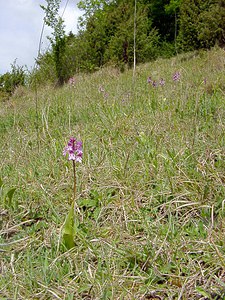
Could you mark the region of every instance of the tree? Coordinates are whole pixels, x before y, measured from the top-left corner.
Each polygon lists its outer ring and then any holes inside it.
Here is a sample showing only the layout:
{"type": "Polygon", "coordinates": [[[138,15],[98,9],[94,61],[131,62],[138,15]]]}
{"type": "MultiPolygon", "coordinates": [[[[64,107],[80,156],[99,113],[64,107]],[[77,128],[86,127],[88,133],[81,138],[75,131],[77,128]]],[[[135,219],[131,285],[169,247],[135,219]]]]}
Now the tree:
{"type": "Polygon", "coordinates": [[[181,3],[182,0],[170,0],[170,3],[166,5],[165,6],[165,12],[169,15],[174,14],[174,35],[175,49],[177,53],[177,47],[176,42],[177,38],[178,26],[178,15],[181,3]]]}
{"type": "Polygon", "coordinates": [[[23,86],[25,85],[26,77],[26,73],[23,67],[16,65],[16,59],[11,66],[11,71],[4,74],[0,76],[0,91],[5,93],[9,95],[11,95],[18,86],[23,86]]]}
{"type": "Polygon", "coordinates": [[[45,14],[44,20],[45,24],[53,29],[53,31],[52,36],[48,37],[50,41],[52,47],[53,55],[55,66],[57,77],[57,81],[58,85],[62,85],[63,84],[65,80],[65,76],[63,64],[63,58],[65,50],[65,39],[64,22],[57,12],[59,12],[60,4],[61,0],[46,0],[47,4],[46,8],[44,5],[39,6],[44,10],[45,14]]]}
{"type": "Polygon", "coordinates": [[[218,43],[218,45],[223,46],[225,45],[225,1],[223,0],[219,0],[221,1],[216,1],[210,5],[209,5],[208,9],[202,11],[199,17],[198,30],[198,40],[200,41],[201,47],[205,48],[209,48],[215,45],[215,43],[218,43]]]}
{"type": "MultiPolygon", "coordinates": [[[[134,17],[135,1],[121,0],[108,1],[104,0],[99,1],[91,0],[84,1],[81,1],[83,10],[84,8],[86,19],[82,21],[82,29],[80,33],[80,38],[86,46],[85,47],[86,52],[84,60],[89,61],[89,64],[95,67],[99,67],[106,63],[111,62],[122,67],[126,64],[130,66],[133,65],[134,51],[134,17]]],[[[148,6],[144,5],[141,1],[137,1],[136,20],[136,33],[137,39],[135,43],[136,49],[137,62],[142,62],[156,57],[156,50],[158,42],[158,37],[157,30],[151,27],[152,23],[148,16],[148,6]]]]}
{"type": "Polygon", "coordinates": [[[187,51],[203,48],[209,48],[213,46],[217,43],[220,45],[225,45],[225,0],[182,0],[180,8],[180,28],[178,38],[180,49],[187,51]]]}

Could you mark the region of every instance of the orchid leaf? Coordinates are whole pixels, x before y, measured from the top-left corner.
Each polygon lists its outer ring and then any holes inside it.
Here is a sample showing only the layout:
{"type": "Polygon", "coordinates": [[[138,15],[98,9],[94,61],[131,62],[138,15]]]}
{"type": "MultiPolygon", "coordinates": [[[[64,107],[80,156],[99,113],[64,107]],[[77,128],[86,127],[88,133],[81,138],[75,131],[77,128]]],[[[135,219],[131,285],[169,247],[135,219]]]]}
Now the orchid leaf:
{"type": "Polygon", "coordinates": [[[11,189],[7,192],[5,200],[7,198],[8,198],[8,202],[7,204],[10,208],[12,204],[12,199],[14,194],[16,190],[16,188],[13,188],[11,189]]]}
{"type": "Polygon", "coordinates": [[[77,231],[78,224],[75,221],[74,203],[73,203],[66,218],[63,228],[63,232],[62,239],[63,237],[63,242],[65,246],[68,250],[74,247],[75,246],[75,242],[74,241],[77,231]]]}

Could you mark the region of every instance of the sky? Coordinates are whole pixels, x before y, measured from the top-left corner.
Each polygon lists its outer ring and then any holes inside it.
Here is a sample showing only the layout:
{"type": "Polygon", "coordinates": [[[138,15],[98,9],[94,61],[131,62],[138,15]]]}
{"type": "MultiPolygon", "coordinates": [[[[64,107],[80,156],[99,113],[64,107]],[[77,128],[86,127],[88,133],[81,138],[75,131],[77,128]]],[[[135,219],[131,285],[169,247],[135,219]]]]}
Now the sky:
{"type": "MultiPolygon", "coordinates": [[[[0,75],[1,75],[11,70],[11,65],[16,59],[16,65],[21,66],[27,66],[29,70],[33,67],[37,56],[40,37],[43,24],[44,11],[40,8],[40,4],[46,6],[46,0],[0,0],[0,75]]],[[[76,7],[79,0],[62,0],[61,2],[60,15],[65,11],[63,16],[66,33],[72,32],[77,33],[77,25],[78,17],[82,15],[82,12],[76,7]],[[66,7],[67,1],[69,2],[66,7]]],[[[45,26],[44,31],[44,35],[41,46],[41,51],[43,52],[49,47],[49,40],[45,37],[51,35],[51,29],[45,26]]]]}

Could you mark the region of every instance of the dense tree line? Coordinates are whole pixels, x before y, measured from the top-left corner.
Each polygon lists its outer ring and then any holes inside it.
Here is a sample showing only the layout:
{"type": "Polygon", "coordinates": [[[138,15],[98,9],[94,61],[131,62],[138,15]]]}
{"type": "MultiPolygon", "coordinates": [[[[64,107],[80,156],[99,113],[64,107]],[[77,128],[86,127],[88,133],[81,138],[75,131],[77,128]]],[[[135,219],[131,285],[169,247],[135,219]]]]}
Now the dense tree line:
{"type": "Polygon", "coordinates": [[[59,0],[46,0],[48,6],[42,7],[46,13],[46,25],[52,27],[53,31],[52,37],[50,37],[51,49],[37,58],[38,69],[34,72],[39,81],[48,80],[62,84],[75,74],[83,71],[87,72],[94,71],[105,65],[112,65],[117,66],[122,70],[126,67],[132,67],[134,54],[134,29],[135,27],[136,63],[143,63],[161,57],[169,57],[183,51],[190,51],[202,48],[208,49],[216,44],[223,47],[225,43],[225,0],[83,0],[79,2],[79,8],[85,12],[79,23],[79,30],[77,35],[72,33],[65,35],[62,19],[58,16],[59,0]]]}
{"type": "MultiPolygon", "coordinates": [[[[225,0],[136,0],[136,57],[137,63],[143,63],[160,57],[168,57],[183,51],[190,51],[202,48],[209,48],[215,45],[224,46],[225,42],[225,0]]],[[[104,65],[111,64],[118,66],[122,69],[126,66],[132,66],[133,62],[134,48],[134,12],[135,0],[84,0],[79,2],[79,6],[84,12],[84,16],[79,25],[79,32],[76,36],[71,33],[66,38],[66,46],[63,64],[65,72],[64,76],[65,80],[74,74],[81,71],[93,71],[104,65]]]]}

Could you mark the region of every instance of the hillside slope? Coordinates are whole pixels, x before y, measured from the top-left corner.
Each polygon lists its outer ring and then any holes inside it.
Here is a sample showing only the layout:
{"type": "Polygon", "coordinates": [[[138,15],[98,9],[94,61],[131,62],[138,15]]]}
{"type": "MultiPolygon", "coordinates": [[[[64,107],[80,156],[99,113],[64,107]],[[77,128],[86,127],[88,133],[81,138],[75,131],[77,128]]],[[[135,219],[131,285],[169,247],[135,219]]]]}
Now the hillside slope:
{"type": "Polygon", "coordinates": [[[134,79],[131,70],[121,74],[115,69],[103,69],[92,75],[77,75],[73,84],[69,84],[60,89],[49,87],[40,87],[36,93],[20,88],[8,102],[0,103],[0,174],[1,178],[0,231],[0,299],[223,299],[225,295],[225,244],[224,239],[225,163],[225,54],[223,49],[214,49],[209,52],[200,52],[185,54],[169,60],[159,60],[138,67],[134,79]],[[72,163],[61,154],[71,135],[83,141],[83,164],[77,164],[77,202],[81,213],[76,216],[77,229],[74,248],[66,252],[61,243],[60,233],[73,196],[73,174],[72,163]]]}

